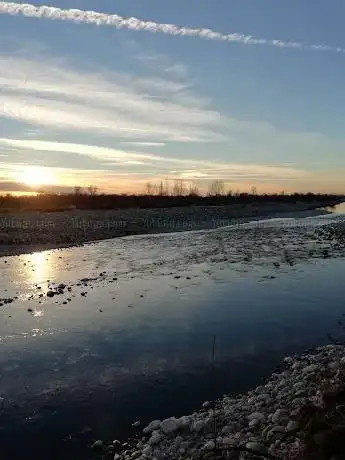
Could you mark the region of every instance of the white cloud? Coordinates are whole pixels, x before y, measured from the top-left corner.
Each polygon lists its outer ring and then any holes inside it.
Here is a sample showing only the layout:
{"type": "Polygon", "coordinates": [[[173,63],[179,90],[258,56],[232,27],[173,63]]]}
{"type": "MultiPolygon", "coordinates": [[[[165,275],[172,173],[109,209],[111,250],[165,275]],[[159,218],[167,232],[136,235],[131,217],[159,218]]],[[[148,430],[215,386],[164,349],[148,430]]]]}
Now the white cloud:
{"type": "Polygon", "coordinates": [[[124,141],[120,143],[123,145],[129,145],[143,147],[163,147],[167,144],[160,142],[146,142],[128,141],[124,141]]]}
{"type": "Polygon", "coordinates": [[[307,49],[319,51],[345,52],[345,49],[338,47],[332,47],[322,44],[305,45],[301,42],[262,38],[257,38],[250,35],[246,35],[239,33],[232,33],[226,34],[206,28],[197,28],[183,27],[173,24],[164,24],[151,21],[146,21],[133,17],[126,18],[116,14],[109,14],[93,11],[87,11],[76,9],[65,9],[44,5],[38,6],[30,4],[0,1],[0,14],[19,15],[27,17],[42,18],[52,20],[68,21],[78,24],[83,23],[101,26],[113,27],[117,29],[127,29],[135,31],[145,31],[153,33],[161,33],[176,36],[186,36],[197,37],[209,40],[217,40],[248,45],[263,45],[281,48],[307,49]]]}
{"type": "Polygon", "coordinates": [[[228,163],[216,162],[194,159],[165,157],[157,155],[137,152],[130,152],[103,147],[92,145],[76,144],[40,141],[0,138],[0,145],[6,145],[15,148],[23,149],[28,151],[65,152],[93,157],[110,165],[113,161],[115,165],[119,162],[125,165],[135,165],[156,164],[162,173],[165,171],[171,175],[183,178],[199,178],[203,177],[216,178],[244,178],[267,177],[292,180],[297,179],[306,178],[311,175],[306,171],[285,166],[269,165],[228,163]],[[172,164],[183,169],[172,171],[170,169],[172,164]]]}
{"type": "Polygon", "coordinates": [[[160,141],[213,142],[224,141],[225,137],[221,132],[225,124],[225,119],[218,112],[205,107],[205,101],[188,89],[190,84],[157,78],[134,78],[126,74],[111,72],[101,74],[78,71],[61,61],[46,60],[42,57],[29,60],[21,57],[10,57],[6,55],[0,55],[0,116],[45,126],[68,130],[80,130],[97,133],[105,133],[135,140],[160,141]]]}

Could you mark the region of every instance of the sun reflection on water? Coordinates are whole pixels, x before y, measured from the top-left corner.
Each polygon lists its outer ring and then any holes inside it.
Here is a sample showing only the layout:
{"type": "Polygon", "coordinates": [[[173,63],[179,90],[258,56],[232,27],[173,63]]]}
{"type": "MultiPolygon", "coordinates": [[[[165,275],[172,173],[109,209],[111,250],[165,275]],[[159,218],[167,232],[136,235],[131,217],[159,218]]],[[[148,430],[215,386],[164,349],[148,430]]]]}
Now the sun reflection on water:
{"type": "Polygon", "coordinates": [[[46,282],[49,276],[50,266],[49,260],[45,252],[38,252],[30,255],[29,261],[31,262],[32,270],[29,271],[31,281],[35,284],[40,284],[38,283],[46,282]]]}

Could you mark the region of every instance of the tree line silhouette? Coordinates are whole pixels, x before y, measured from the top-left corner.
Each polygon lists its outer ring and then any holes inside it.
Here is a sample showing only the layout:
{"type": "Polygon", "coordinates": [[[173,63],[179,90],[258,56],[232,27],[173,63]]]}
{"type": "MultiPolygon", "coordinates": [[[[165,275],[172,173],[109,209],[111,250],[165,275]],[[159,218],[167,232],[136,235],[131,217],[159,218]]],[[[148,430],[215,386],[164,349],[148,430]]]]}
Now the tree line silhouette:
{"type": "Polygon", "coordinates": [[[315,207],[315,202],[329,206],[344,201],[345,196],[340,194],[290,193],[281,192],[272,194],[258,193],[256,187],[252,187],[250,192],[243,192],[226,189],[224,181],[218,179],[210,183],[206,193],[201,193],[196,185],[177,179],[172,184],[168,181],[162,181],[156,184],[149,182],[145,185],[145,192],[134,194],[123,193],[119,194],[111,194],[101,193],[96,185],[91,185],[85,188],[76,185],[71,193],[54,193],[38,190],[36,194],[18,196],[9,194],[0,196],[0,212],[14,210],[49,211],[61,211],[71,209],[101,209],[156,208],[188,206],[219,206],[235,204],[245,205],[252,203],[301,203],[306,204],[310,203],[311,207],[315,207]]]}

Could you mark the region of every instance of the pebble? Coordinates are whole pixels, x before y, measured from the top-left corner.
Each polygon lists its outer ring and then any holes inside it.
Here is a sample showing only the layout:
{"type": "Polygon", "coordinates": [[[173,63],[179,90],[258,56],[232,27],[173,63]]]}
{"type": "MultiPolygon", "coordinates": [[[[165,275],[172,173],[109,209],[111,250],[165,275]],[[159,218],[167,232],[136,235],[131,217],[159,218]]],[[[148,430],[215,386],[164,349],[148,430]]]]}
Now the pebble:
{"type": "Polygon", "coordinates": [[[160,428],[161,424],[161,421],[159,420],[155,420],[151,422],[150,423],[147,427],[146,426],[143,430],[144,435],[145,434],[149,434],[154,431],[160,428]]]}
{"type": "Polygon", "coordinates": [[[245,446],[246,448],[256,452],[260,454],[265,455],[268,453],[268,449],[262,444],[258,442],[253,441],[251,442],[247,442],[245,446]]]}
{"type": "Polygon", "coordinates": [[[192,427],[192,431],[194,431],[198,433],[204,429],[205,425],[205,423],[204,422],[200,420],[200,421],[195,422],[192,427]]]}
{"type": "Polygon", "coordinates": [[[286,432],[289,432],[297,430],[298,426],[299,426],[297,422],[293,420],[290,420],[286,427],[286,432]]]}
{"type": "Polygon", "coordinates": [[[152,435],[148,442],[148,444],[152,446],[153,445],[159,444],[163,438],[163,436],[158,433],[156,433],[152,435]]]}
{"type": "Polygon", "coordinates": [[[207,450],[211,450],[215,449],[215,445],[214,441],[210,440],[211,441],[206,442],[203,447],[203,449],[207,450]]]}
{"type": "Polygon", "coordinates": [[[307,374],[315,372],[318,368],[319,367],[315,364],[312,364],[304,368],[302,372],[304,373],[302,374],[307,374]]]}
{"type": "Polygon", "coordinates": [[[143,449],[142,453],[145,455],[150,455],[152,452],[152,448],[151,446],[147,446],[143,449]]]}
{"type": "Polygon", "coordinates": [[[91,448],[96,449],[98,449],[102,448],[104,444],[102,440],[98,440],[96,441],[92,444],[91,448]]]}
{"type": "MultiPolygon", "coordinates": [[[[263,456],[269,454],[278,459],[290,458],[288,454],[300,451],[303,441],[298,438],[298,411],[308,402],[315,405],[320,403],[322,396],[318,382],[325,369],[330,375],[328,381],[335,385],[342,378],[338,368],[345,365],[345,346],[331,345],[307,352],[299,357],[295,356],[284,360],[282,372],[273,374],[267,383],[245,394],[236,397],[224,396],[222,400],[213,403],[206,401],[202,406],[201,410],[190,415],[179,418],[172,417],[162,421],[154,419],[143,431],[142,444],[129,448],[117,460],[139,459],[144,460],[163,460],[169,458],[203,458],[205,451],[211,451],[215,448],[214,435],[214,416],[212,407],[215,407],[217,431],[216,446],[245,446],[263,456]],[[291,433],[290,437],[285,435],[291,433]]],[[[248,454],[240,454],[239,459],[249,459],[248,454]]]]}
{"type": "Polygon", "coordinates": [[[178,420],[174,418],[170,418],[170,419],[163,420],[162,424],[161,422],[161,427],[162,431],[166,434],[172,433],[177,430],[178,430],[179,426],[178,420]]]}
{"type": "Polygon", "coordinates": [[[264,414],[263,413],[255,412],[254,412],[247,417],[249,421],[257,420],[259,422],[264,422],[266,418],[264,414]]]}

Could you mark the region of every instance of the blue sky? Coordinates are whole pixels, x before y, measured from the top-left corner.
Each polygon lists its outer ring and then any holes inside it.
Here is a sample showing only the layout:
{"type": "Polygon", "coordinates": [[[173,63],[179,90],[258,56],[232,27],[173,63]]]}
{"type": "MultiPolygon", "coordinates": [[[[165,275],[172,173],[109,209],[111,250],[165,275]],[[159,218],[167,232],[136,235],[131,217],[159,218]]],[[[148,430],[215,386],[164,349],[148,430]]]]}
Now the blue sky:
{"type": "Polygon", "coordinates": [[[345,31],[343,27],[345,4],[339,0],[294,0],[290,1],[258,0],[121,0],[114,1],[57,0],[23,8],[21,3],[0,2],[0,162],[0,191],[21,191],[44,182],[57,190],[80,185],[97,184],[102,191],[142,191],[148,181],[183,179],[204,190],[216,178],[224,179],[228,188],[246,190],[254,186],[260,191],[329,191],[344,192],[345,151],[344,118],[345,31]],[[128,16],[139,19],[128,23],[128,16]]]}

